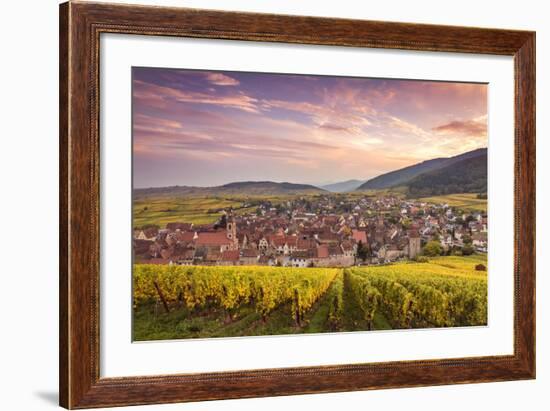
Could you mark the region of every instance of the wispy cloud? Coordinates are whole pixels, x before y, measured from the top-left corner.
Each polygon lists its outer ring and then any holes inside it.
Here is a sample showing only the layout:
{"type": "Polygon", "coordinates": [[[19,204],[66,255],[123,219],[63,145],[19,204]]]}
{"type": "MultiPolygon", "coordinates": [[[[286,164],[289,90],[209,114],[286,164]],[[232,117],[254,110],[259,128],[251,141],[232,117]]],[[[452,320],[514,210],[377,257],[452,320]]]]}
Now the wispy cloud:
{"type": "Polygon", "coordinates": [[[458,120],[453,121],[449,122],[433,128],[436,133],[450,135],[458,135],[474,137],[486,137],[487,133],[487,123],[483,121],[469,120],[464,121],[458,120]]]}
{"type": "Polygon", "coordinates": [[[362,179],[434,157],[449,156],[487,145],[486,85],[476,84],[441,83],[421,81],[385,80],[316,76],[279,75],[251,73],[148,69],[134,69],[133,92],[134,113],[133,121],[136,185],[141,186],[175,184],[208,185],[243,179],[303,182],[344,180],[352,178],[362,179]]]}
{"type": "Polygon", "coordinates": [[[318,126],[321,129],[337,132],[344,132],[352,134],[356,134],[361,130],[357,127],[349,126],[345,126],[334,124],[329,123],[325,123],[318,126]]]}
{"type": "Polygon", "coordinates": [[[134,90],[133,97],[137,100],[141,100],[144,104],[157,105],[161,104],[164,106],[168,105],[171,101],[198,104],[216,105],[228,108],[232,108],[255,113],[259,112],[256,106],[258,100],[240,92],[227,95],[217,95],[211,92],[210,93],[193,91],[186,91],[136,80],[134,83],[134,90]]]}

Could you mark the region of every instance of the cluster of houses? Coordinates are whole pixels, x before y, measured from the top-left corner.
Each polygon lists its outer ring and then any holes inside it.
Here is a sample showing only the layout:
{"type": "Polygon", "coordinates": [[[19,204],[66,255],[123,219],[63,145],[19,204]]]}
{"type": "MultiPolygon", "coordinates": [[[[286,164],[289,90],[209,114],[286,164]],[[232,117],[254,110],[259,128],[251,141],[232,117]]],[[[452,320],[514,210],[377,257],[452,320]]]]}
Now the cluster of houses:
{"type": "Polygon", "coordinates": [[[222,218],[214,224],[199,225],[183,222],[168,223],[164,228],[150,226],[135,230],[133,239],[134,259],[135,263],[194,265],[259,265],[301,267],[344,267],[363,264],[378,264],[413,258],[421,254],[423,245],[430,241],[439,241],[443,252],[459,252],[464,246],[478,252],[487,252],[487,215],[479,212],[459,212],[445,204],[437,205],[400,199],[396,197],[347,199],[328,196],[319,196],[314,200],[292,200],[274,207],[270,204],[260,204],[255,212],[238,214],[230,210],[225,210],[222,218]]]}

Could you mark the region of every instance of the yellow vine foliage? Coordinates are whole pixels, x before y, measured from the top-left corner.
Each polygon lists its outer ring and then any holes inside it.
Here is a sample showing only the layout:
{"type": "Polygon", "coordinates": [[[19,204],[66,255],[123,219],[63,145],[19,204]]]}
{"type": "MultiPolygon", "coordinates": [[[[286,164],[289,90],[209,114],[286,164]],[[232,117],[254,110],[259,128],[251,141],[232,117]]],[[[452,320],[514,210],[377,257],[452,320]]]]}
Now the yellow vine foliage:
{"type": "Polygon", "coordinates": [[[346,269],[346,274],[354,283],[351,289],[364,290],[360,296],[355,293],[360,305],[371,298],[374,289],[378,290],[381,296],[381,302],[376,305],[395,328],[404,328],[430,326],[466,326],[485,325],[487,321],[487,277],[485,272],[477,272],[474,268],[477,259],[451,258],[434,259],[426,263],[408,263],[346,269]],[[368,280],[368,287],[363,285],[368,280]]]}
{"type": "Polygon", "coordinates": [[[202,308],[211,303],[230,311],[249,303],[264,317],[280,305],[291,302],[293,315],[298,312],[300,316],[309,310],[312,306],[326,291],[340,270],[327,268],[279,268],[250,266],[236,267],[224,267],[157,265],[135,264],[134,269],[134,304],[156,300],[159,296],[155,284],[159,287],[165,300],[170,303],[181,301],[190,309],[202,308]]]}
{"type": "Polygon", "coordinates": [[[200,266],[156,265],[138,264],[134,266],[133,287],[134,304],[158,300],[161,295],[168,304],[179,303],[191,310],[204,308],[212,305],[223,308],[230,314],[243,305],[250,305],[264,318],[279,306],[289,304],[292,308],[291,314],[298,322],[329,289],[329,324],[336,329],[345,315],[343,311],[343,290],[347,289],[371,327],[376,312],[383,314],[393,328],[441,327],[485,325],[487,321],[487,272],[474,270],[477,264],[486,264],[486,256],[446,257],[434,258],[424,263],[402,263],[380,266],[354,267],[346,269],[249,266],[214,267],[200,266]]]}

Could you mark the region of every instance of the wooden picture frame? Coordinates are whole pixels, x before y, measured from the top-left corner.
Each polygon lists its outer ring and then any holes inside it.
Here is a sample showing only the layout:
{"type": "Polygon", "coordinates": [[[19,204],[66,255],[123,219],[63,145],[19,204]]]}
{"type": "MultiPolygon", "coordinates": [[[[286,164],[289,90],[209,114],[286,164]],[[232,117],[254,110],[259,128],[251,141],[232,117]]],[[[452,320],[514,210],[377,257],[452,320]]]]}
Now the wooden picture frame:
{"type": "Polygon", "coordinates": [[[329,392],[528,379],[535,378],[535,32],[320,18],[197,10],[193,9],[69,2],[60,5],[60,348],[60,405],[67,408],[84,408],[329,392]],[[240,40],[446,52],[477,53],[513,56],[515,76],[515,129],[514,350],[514,355],[469,358],[308,367],[169,375],[148,377],[100,378],[99,365],[99,243],[99,54],[101,33],[110,33],[240,40]]]}

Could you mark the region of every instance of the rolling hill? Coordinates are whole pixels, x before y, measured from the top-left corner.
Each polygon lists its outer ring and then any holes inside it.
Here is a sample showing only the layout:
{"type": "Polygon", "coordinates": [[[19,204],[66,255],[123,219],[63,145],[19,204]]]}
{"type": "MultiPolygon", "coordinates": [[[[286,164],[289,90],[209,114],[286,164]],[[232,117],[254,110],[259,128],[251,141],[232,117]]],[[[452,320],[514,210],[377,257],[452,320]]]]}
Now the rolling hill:
{"type": "Polygon", "coordinates": [[[487,148],[482,148],[448,158],[438,158],[430,160],[377,176],[358,187],[357,190],[384,189],[398,187],[407,187],[410,195],[417,195],[414,193],[421,193],[429,195],[448,193],[450,188],[455,188],[459,192],[467,192],[482,191],[477,189],[487,186],[486,170],[487,158],[487,148]],[[470,173],[466,168],[471,165],[475,167],[470,173]],[[436,184],[430,193],[429,184],[436,184]],[[482,164],[486,164],[483,171],[482,164]],[[469,160],[474,162],[469,164],[469,160]]]}
{"type": "Polygon", "coordinates": [[[367,190],[397,189],[411,197],[442,195],[452,193],[478,193],[487,191],[487,149],[483,148],[461,154],[453,157],[432,159],[378,176],[363,183],[359,180],[350,180],[324,185],[320,188],[309,184],[298,184],[286,182],[258,181],[235,182],[213,187],[176,186],[134,189],[134,198],[187,196],[192,197],[219,196],[267,196],[290,195],[312,195],[333,192],[338,193],[367,190]]]}
{"type": "Polygon", "coordinates": [[[249,181],[245,182],[234,182],[219,186],[211,187],[175,186],[166,187],[148,188],[134,189],[134,196],[137,198],[156,196],[209,196],[232,195],[267,196],[280,195],[317,194],[326,193],[326,190],[311,185],[303,184],[296,184],[285,182],[280,183],[268,181],[249,181]]]}

